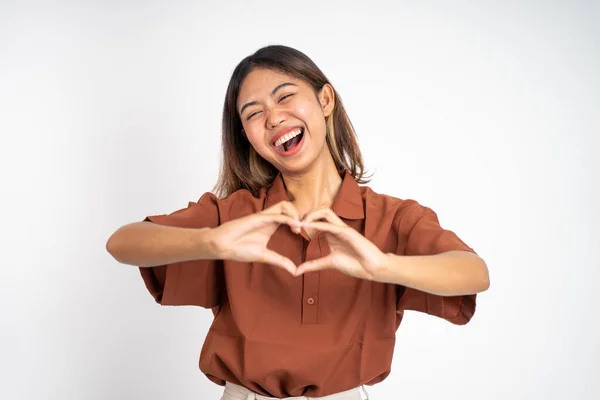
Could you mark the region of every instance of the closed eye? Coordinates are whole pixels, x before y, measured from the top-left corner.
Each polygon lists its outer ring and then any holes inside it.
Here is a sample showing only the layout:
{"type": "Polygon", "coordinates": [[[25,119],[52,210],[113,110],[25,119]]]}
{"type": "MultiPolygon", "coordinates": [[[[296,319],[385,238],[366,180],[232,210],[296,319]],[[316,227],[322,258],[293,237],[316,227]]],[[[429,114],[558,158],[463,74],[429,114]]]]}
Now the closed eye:
{"type": "Polygon", "coordinates": [[[255,115],[259,113],[261,111],[257,111],[257,112],[250,114],[247,118],[247,120],[249,120],[255,115]]]}
{"type": "Polygon", "coordinates": [[[289,93],[291,94],[284,95],[284,96],[280,98],[279,102],[280,102],[289,97],[294,95],[294,93],[289,93]]]}

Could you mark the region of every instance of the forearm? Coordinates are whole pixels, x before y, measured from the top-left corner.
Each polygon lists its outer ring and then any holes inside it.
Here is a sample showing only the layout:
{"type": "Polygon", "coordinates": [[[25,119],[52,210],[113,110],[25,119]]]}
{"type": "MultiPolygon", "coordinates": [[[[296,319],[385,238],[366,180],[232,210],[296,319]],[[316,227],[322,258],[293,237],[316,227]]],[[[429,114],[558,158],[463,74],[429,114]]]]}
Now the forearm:
{"type": "Polygon", "coordinates": [[[478,255],[465,251],[449,251],[442,254],[421,256],[400,256],[390,253],[386,254],[383,264],[375,280],[382,282],[397,284],[437,295],[450,296],[473,294],[487,290],[489,283],[488,269],[484,261],[478,255]]]}
{"type": "Polygon", "coordinates": [[[150,222],[137,222],[120,227],[109,239],[106,245],[107,251],[120,263],[144,267],[154,266],[199,259],[217,259],[215,247],[212,241],[211,229],[192,229],[163,226],[150,222]]]}

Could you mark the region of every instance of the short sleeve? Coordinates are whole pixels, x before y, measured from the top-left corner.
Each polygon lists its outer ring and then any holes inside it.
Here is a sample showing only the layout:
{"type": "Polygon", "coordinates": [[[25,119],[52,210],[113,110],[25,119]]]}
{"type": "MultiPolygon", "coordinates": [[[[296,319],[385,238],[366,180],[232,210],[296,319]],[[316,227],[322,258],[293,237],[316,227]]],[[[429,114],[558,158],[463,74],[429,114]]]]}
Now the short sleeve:
{"type": "MultiPolygon", "coordinates": [[[[428,207],[416,203],[405,210],[400,218],[398,226],[398,245],[396,254],[409,256],[416,255],[432,255],[455,250],[466,251],[476,253],[473,249],[466,244],[453,232],[441,227],[436,213],[428,207]]],[[[436,295],[410,288],[399,287],[399,299],[397,309],[400,313],[406,310],[414,310],[442,318],[456,325],[463,325],[469,322],[475,312],[476,300],[476,295],[448,296],[436,295]]]]}
{"type": "MultiPolygon", "coordinates": [[[[224,286],[223,269],[221,260],[193,260],[165,265],[150,267],[138,267],[146,287],[157,303],[164,305],[192,305],[207,308],[217,307],[220,303],[224,286]]],[[[196,203],[190,202],[187,207],[168,214],[148,216],[144,219],[160,225],[185,228],[213,228],[219,225],[218,199],[214,194],[206,192],[196,203]]]]}

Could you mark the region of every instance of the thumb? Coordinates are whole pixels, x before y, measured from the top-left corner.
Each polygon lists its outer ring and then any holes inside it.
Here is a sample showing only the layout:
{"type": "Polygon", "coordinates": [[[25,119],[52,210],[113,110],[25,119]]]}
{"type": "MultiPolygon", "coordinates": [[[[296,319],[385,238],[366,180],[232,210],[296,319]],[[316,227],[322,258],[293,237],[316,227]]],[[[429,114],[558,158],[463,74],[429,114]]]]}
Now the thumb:
{"type": "Polygon", "coordinates": [[[307,261],[298,266],[296,270],[296,275],[301,275],[308,272],[312,272],[320,270],[329,269],[334,268],[333,260],[330,254],[327,256],[323,257],[309,261],[307,261]]]}
{"type": "Polygon", "coordinates": [[[291,274],[295,276],[296,266],[290,259],[279,254],[269,249],[265,249],[262,259],[263,262],[280,267],[288,271],[291,274]]]}

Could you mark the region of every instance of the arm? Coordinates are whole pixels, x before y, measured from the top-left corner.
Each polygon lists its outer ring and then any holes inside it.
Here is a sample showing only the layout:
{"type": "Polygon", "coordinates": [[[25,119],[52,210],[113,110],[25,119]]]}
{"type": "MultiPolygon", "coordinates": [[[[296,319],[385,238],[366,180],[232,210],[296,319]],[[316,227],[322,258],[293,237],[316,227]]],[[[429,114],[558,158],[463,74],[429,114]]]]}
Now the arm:
{"type": "Polygon", "coordinates": [[[146,221],[121,226],[106,242],[106,250],[120,263],[137,266],[148,267],[168,264],[178,262],[201,259],[218,259],[216,247],[213,241],[210,228],[203,228],[199,229],[165,226],[146,221]]]}
{"type": "Polygon", "coordinates": [[[467,251],[449,251],[435,255],[401,256],[391,253],[385,254],[382,264],[379,268],[374,280],[381,282],[397,284],[440,296],[455,296],[479,293],[489,288],[489,278],[488,269],[484,260],[475,254],[467,251]]]}
{"type": "MultiPolygon", "coordinates": [[[[149,267],[165,265],[188,261],[225,259],[248,262],[263,262],[282,267],[293,274],[296,268],[292,261],[267,248],[268,241],[280,224],[288,224],[293,231],[299,229],[297,220],[290,215],[289,202],[281,202],[266,210],[220,224],[216,220],[217,212],[211,211],[207,212],[205,207],[194,205],[167,216],[157,216],[147,217],[153,222],[143,221],[121,226],[109,239],[106,245],[107,251],[119,262],[140,267],[149,267]]],[[[203,202],[212,201],[213,196],[205,196],[203,202]]]]}

